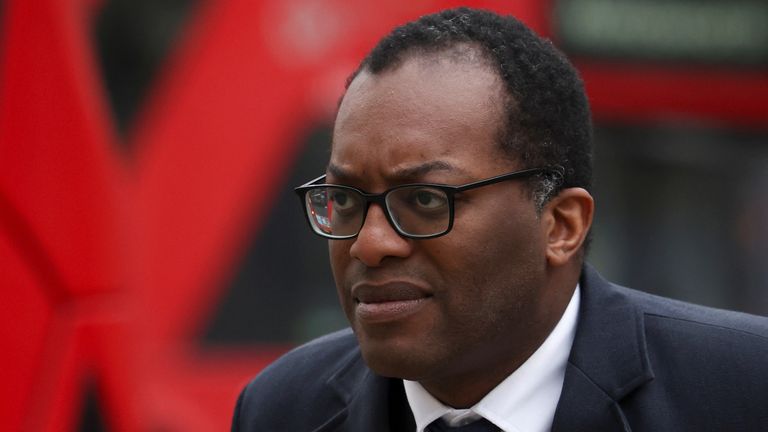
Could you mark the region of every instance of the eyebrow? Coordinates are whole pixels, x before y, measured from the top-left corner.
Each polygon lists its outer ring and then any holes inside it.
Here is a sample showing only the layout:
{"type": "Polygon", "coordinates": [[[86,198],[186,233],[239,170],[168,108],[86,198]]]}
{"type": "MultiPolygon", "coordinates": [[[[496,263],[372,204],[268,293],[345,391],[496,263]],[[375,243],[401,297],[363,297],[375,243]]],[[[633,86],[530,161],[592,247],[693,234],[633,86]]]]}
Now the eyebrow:
{"type": "MultiPolygon", "coordinates": [[[[403,180],[410,180],[417,179],[429,173],[437,171],[450,171],[462,173],[466,172],[461,168],[444,161],[436,160],[409,167],[399,168],[391,174],[391,177],[403,180]]],[[[345,180],[357,177],[347,170],[339,166],[329,163],[327,167],[327,172],[337,178],[345,180]]]]}

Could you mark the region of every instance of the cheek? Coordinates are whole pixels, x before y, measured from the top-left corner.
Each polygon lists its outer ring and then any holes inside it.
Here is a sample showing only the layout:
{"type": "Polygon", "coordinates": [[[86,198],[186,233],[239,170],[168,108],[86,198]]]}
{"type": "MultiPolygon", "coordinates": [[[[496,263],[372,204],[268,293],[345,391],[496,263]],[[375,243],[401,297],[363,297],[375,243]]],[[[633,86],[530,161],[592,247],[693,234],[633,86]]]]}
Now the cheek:
{"type": "Polygon", "coordinates": [[[465,217],[457,220],[453,231],[445,240],[451,239],[451,249],[457,251],[457,260],[470,260],[479,261],[478,265],[482,267],[502,265],[501,272],[507,267],[513,267],[529,259],[544,259],[544,250],[540,226],[540,221],[532,207],[499,205],[482,215],[473,215],[468,213],[465,217]]]}
{"type": "Polygon", "coordinates": [[[349,249],[351,245],[350,241],[340,240],[329,240],[329,256],[332,273],[337,287],[337,291],[342,305],[346,308],[348,301],[348,293],[346,278],[350,264],[350,260],[349,249]]]}
{"type": "Polygon", "coordinates": [[[329,240],[328,243],[329,258],[332,271],[335,277],[338,275],[342,275],[344,270],[349,266],[350,258],[349,252],[353,240],[329,240]]]}
{"type": "Polygon", "coordinates": [[[445,280],[454,287],[453,292],[447,294],[453,297],[452,306],[457,312],[482,314],[488,309],[515,307],[544,274],[546,262],[545,253],[539,227],[539,221],[535,214],[516,214],[507,208],[486,215],[482,218],[477,217],[459,221],[461,228],[445,238],[451,240],[451,244],[444,246],[455,252],[449,255],[443,252],[435,259],[442,261],[444,269],[451,273],[451,280],[445,280]]]}

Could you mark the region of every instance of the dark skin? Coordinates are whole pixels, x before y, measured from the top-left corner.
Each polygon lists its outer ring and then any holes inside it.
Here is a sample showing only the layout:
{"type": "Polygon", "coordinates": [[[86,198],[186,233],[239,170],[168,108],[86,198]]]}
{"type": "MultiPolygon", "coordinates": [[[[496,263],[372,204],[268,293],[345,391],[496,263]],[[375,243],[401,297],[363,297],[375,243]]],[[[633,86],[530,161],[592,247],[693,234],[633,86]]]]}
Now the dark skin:
{"type": "MultiPolygon", "coordinates": [[[[472,406],[523,363],[537,349],[558,322],[571,297],[580,275],[583,242],[592,220],[593,201],[586,189],[566,188],[539,212],[522,182],[511,180],[464,193],[457,197],[454,227],[449,234],[435,239],[413,240],[399,236],[387,221],[382,208],[372,204],[360,234],[354,239],[329,241],[331,262],[341,304],[358,338],[363,356],[371,369],[382,375],[419,381],[436,399],[456,408],[472,406]]],[[[403,183],[427,182],[457,185],[520,169],[520,163],[503,151],[496,140],[504,117],[501,106],[503,87],[498,76],[481,58],[459,59],[435,54],[409,57],[396,68],[375,75],[363,70],[352,82],[342,102],[335,124],[327,182],[350,185],[374,193],[403,183]]]]}

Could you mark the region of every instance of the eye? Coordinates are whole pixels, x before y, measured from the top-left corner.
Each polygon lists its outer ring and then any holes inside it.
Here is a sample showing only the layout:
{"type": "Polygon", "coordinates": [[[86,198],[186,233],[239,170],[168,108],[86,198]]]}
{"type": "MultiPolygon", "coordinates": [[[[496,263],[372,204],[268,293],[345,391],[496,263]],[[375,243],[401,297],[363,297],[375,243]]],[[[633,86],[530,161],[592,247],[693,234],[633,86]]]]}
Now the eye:
{"type": "Polygon", "coordinates": [[[337,189],[330,192],[330,199],[333,204],[333,208],[338,211],[349,210],[357,205],[357,201],[353,195],[348,191],[341,189],[337,189]]]}
{"type": "Polygon", "coordinates": [[[435,210],[444,208],[448,203],[445,193],[437,189],[427,188],[420,188],[412,191],[410,198],[411,203],[422,210],[435,210]]]}

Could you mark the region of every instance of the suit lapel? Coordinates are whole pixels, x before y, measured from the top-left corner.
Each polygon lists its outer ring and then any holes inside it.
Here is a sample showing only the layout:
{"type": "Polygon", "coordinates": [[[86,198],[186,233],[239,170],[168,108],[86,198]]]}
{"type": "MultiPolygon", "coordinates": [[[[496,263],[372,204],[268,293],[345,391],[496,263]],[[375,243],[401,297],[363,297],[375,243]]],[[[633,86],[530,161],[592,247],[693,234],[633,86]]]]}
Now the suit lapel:
{"type": "Polygon", "coordinates": [[[377,432],[406,431],[415,429],[415,423],[406,399],[401,380],[382,377],[374,373],[367,367],[359,354],[357,349],[351,360],[328,380],[328,385],[334,388],[340,399],[340,407],[338,412],[329,413],[329,421],[312,432],[341,432],[364,431],[377,432]]]}
{"type": "Polygon", "coordinates": [[[642,312],[636,308],[628,298],[628,294],[603,279],[589,266],[585,266],[581,283],[581,307],[576,335],[566,371],[563,389],[554,419],[552,431],[630,431],[629,427],[621,409],[620,401],[638,387],[653,379],[653,374],[647,354],[642,312]]]}
{"type": "Polygon", "coordinates": [[[415,430],[415,422],[406,398],[401,380],[381,377],[369,372],[366,380],[363,384],[363,390],[350,402],[347,431],[373,431],[382,432],[415,430]]]}
{"type": "Polygon", "coordinates": [[[560,432],[627,431],[631,430],[625,421],[620,406],[573,364],[568,363],[567,367],[563,390],[556,412],[551,432],[560,432]]]}

